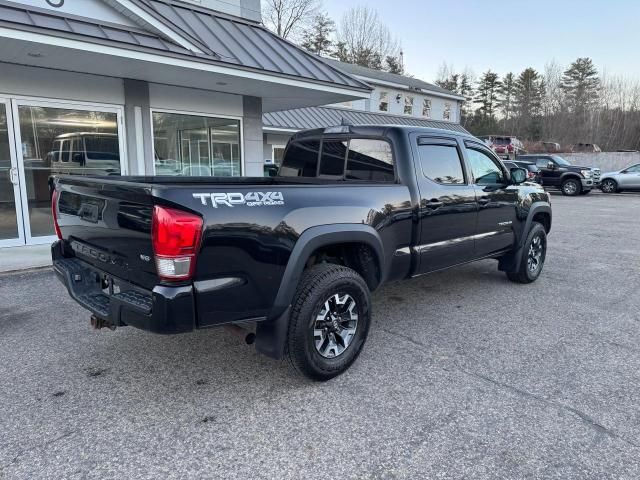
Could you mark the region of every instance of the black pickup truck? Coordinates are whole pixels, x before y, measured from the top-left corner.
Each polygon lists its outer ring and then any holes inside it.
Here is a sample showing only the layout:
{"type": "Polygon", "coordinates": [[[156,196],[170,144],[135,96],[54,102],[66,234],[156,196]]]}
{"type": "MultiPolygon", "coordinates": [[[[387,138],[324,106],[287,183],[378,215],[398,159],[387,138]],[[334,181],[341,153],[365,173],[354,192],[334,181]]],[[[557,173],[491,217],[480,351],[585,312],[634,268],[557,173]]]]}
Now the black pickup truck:
{"type": "Polygon", "coordinates": [[[246,329],[250,325],[257,350],[276,359],[287,355],[298,370],[313,379],[327,380],[350,367],[363,347],[372,318],[370,294],[385,282],[406,279],[480,259],[493,258],[512,282],[531,283],[539,277],[545,260],[546,242],[552,219],[549,195],[537,184],[525,183],[526,171],[518,168],[508,171],[493,152],[475,137],[443,130],[393,126],[344,126],[298,133],[289,141],[278,176],[261,178],[109,177],[56,177],[53,182],[53,214],[59,240],[52,247],[54,270],[73,298],[92,313],[93,326],[113,328],[128,325],[156,333],[172,334],[223,325],[246,329]]]}

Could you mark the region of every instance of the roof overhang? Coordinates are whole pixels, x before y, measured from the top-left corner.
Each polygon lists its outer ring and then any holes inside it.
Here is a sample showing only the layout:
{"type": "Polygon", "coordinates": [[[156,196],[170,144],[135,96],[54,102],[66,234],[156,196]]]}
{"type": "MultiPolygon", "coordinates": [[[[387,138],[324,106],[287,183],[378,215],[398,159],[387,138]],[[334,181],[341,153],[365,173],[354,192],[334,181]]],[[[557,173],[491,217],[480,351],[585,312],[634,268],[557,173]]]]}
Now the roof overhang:
{"type": "Polygon", "coordinates": [[[371,85],[375,85],[389,87],[400,90],[416,93],[426,94],[431,96],[450,99],[460,101],[464,101],[465,97],[459,95],[440,92],[423,88],[414,88],[398,83],[390,82],[359,75],[351,75],[361,80],[362,80],[371,85]]]}
{"type": "Polygon", "coordinates": [[[89,39],[78,39],[44,33],[26,27],[19,29],[0,25],[0,62],[10,63],[129,79],[259,97],[263,98],[263,111],[267,112],[302,107],[335,103],[370,97],[369,89],[343,86],[327,82],[318,81],[217,62],[208,58],[166,53],[161,54],[141,48],[125,48],[118,44],[110,45],[103,42],[93,42],[89,39]]]}

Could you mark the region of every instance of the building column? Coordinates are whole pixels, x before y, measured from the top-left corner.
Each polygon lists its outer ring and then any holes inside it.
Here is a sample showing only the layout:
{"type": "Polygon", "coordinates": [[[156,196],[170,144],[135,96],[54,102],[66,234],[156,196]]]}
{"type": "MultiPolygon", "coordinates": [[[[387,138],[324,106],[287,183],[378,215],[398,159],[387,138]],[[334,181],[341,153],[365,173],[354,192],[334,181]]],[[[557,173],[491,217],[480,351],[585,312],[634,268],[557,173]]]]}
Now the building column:
{"type": "Polygon", "coordinates": [[[264,165],[262,107],[262,99],[259,97],[243,96],[243,124],[244,156],[244,176],[264,176],[264,165]]]}
{"type": "Polygon", "coordinates": [[[126,144],[128,163],[128,171],[130,175],[153,175],[153,144],[151,128],[150,95],[148,82],[138,80],[124,79],[125,107],[126,144]]]}

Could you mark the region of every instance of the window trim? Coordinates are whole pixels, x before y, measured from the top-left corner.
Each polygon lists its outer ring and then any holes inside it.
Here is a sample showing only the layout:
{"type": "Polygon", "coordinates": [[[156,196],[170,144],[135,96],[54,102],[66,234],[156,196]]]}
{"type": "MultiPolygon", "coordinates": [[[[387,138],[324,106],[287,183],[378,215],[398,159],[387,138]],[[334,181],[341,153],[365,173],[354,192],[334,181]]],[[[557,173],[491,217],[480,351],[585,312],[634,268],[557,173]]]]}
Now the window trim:
{"type": "Polygon", "coordinates": [[[390,113],[390,104],[391,106],[390,99],[390,92],[388,91],[380,91],[378,95],[378,111],[383,112],[390,113]],[[382,103],[382,99],[383,93],[386,97],[386,102],[385,102],[387,106],[386,110],[383,110],[380,108],[382,103]]]}
{"type": "Polygon", "coordinates": [[[418,149],[418,159],[420,162],[420,169],[422,172],[422,177],[432,182],[437,185],[448,188],[449,187],[467,187],[471,185],[470,181],[472,177],[471,171],[467,169],[466,159],[459,143],[454,137],[443,137],[422,136],[418,137],[416,142],[418,149]],[[425,145],[433,145],[440,146],[455,147],[457,151],[463,174],[464,183],[458,184],[447,184],[441,183],[425,175],[422,167],[419,147],[425,145]]]}

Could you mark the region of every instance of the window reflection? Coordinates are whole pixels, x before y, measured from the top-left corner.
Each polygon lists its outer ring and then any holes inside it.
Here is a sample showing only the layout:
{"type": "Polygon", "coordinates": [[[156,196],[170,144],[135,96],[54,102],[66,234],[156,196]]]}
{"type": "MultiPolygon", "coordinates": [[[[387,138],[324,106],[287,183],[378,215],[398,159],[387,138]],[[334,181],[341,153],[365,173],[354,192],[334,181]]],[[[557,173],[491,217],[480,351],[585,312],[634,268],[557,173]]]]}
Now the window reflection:
{"type": "Polygon", "coordinates": [[[156,175],[218,176],[241,176],[240,145],[240,122],[235,120],[160,112],[153,112],[154,143],[156,175]]]}
{"type": "Polygon", "coordinates": [[[18,108],[22,155],[24,162],[25,180],[31,237],[54,235],[50,206],[48,179],[53,174],[90,175],[119,175],[121,171],[117,124],[117,114],[112,112],[90,111],[39,106],[21,105],[18,108]]]}

